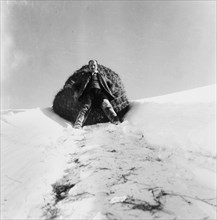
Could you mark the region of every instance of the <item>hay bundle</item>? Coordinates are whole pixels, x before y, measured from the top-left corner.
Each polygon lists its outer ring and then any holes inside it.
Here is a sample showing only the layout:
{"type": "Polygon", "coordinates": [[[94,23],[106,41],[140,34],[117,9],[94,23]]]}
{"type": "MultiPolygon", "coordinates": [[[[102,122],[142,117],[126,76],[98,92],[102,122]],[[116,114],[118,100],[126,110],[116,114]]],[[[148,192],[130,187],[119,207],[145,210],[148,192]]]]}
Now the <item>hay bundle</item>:
{"type": "MultiPolygon", "coordinates": [[[[54,112],[73,123],[75,122],[77,116],[83,105],[82,100],[78,102],[76,94],[78,89],[73,85],[76,81],[85,76],[85,73],[89,72],[89,68],[87,64],[72,74],[65,83],[64,87],[57,94],[54,99],[53,104],[53,108],[54,112]]],[[[99,72],[112,81],[114,86],[112,92],[117,98],[112,100],[111,103],[116,112],[121,121],[129,108],[129,103],[126,94],[126,92],[120,78],[117,73],[106,67],[102,65],[98,64],[98,68],[99,72]]],[[[103,111],[95,106],[93,106],[86,120],[85,125],[89,125],[98,123],[109,122],[103,111]]]]}

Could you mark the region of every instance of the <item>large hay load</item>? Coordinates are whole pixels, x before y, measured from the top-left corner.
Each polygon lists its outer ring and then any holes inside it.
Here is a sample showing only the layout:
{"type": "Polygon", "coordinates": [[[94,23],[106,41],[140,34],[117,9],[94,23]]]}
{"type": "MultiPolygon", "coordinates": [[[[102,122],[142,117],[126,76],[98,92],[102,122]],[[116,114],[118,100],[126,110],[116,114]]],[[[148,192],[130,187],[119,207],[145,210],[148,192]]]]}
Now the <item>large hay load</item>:
{"type": "MultiPolygon", "coordinates": [[[[85,73],[89,72],[89,66],[85,65],[71,75],[65,83],[64,87],[57,94],[54,99],[53,104],[53,109],[55,113],[67,120],[73,123],[75,122],[77,116],[83,105],[82,100],[78,100],[76,95],[77,93],[77,88],[73,85],[76,81],[81,79],[81,77],[85,77],[85,73]]],[[[124,87],[123,83],[122,83],[120,78],[117,73],[106,67],[102,65],[98,64],[98,68],[99,72],[105,76],[110,80],[111,80],[114,86],[112,92],[116,98],[111,101],[113,107],[121,120],[123,120],[124,115],[126,114],[129,109],[129,104],[124,87]]],[[[109,120],[101,109],[96,107],[97,106],[92,106],[91,110],[86,120],[84,125],[90,125],[98,123],[108,122],[109,120]]]]}

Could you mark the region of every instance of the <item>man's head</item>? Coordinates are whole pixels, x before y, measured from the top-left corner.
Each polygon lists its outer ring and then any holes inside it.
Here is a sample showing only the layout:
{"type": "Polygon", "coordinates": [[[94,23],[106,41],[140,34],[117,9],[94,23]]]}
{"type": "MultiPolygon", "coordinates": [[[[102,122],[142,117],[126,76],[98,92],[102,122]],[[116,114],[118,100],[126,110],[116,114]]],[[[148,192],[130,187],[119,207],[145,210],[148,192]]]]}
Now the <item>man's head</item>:
{"type": "Polygon", "coordinates": [[[89,63],[89,68],[91,72],[98,72],[98,64],[96,60],[90,60],[89,63]]]}

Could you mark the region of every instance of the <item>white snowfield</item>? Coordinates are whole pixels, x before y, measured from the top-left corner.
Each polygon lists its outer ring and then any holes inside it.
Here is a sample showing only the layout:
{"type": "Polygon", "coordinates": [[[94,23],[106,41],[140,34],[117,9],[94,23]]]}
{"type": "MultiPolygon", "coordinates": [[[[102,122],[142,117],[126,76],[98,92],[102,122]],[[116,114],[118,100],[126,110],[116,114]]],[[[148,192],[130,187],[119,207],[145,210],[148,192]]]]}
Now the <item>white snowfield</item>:
{"type": "Polygon", "coordinates": [[[73,129],[70,123],[61,118],[52,112],[51,108],[18,110],[2,110],[1,115],[1,219],[140,219],[216,219],[216,91],[216,85],[205,87],[159,97],[150,98],[131,102],[133,107],[122,124],[116,126],[109,123],[87,126],[80,130],[73,129]]]}

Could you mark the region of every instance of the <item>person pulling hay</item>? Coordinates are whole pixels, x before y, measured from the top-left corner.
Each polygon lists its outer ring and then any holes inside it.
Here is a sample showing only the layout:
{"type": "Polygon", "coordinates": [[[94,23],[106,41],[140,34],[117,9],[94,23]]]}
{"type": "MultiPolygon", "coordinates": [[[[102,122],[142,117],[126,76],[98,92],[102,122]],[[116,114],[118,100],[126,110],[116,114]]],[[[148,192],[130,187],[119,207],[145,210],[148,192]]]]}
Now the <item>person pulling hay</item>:
{"type": "Polygon", "coordinates": [[[117,115],[110,102],[113,99],[115,99],[115,97],[112,93],[112,87],[113,85],[111,81],[100,73],[98,70],[98,64],[96,60],[90,60],[89,63],[89,69],[90,71],[86,73],[85,72],[86,76],[85,78],[81,78],[79,81],[75,82],[74,86],[78,88],[77,96],[78,100],[84,99],[83,100],[84,104],[79,113],[76,119],[74,126],[75,127],[73,128],[80,129],[83,125],[93,104],[97,107],[101,107],[105,114],[112,123],[117,124],[119,123],[119,119],[117,115]]]}
{"type": "Polygon", "coordinates": [[[96,60],[90,60],[87,65],[85,65],[78,70],[71,76],[67,80],[62,90],[58,92],[54,99],[53,104],[53,109],[55,113],[68,120],[71,121],[74,128],[79,129],[86,125],[90,125],[98,123],[108,122],[109,121],[114,124],[118,124],[123,121],[124,115],[128,112],[129,108],[129,104],[124,87],[117,73],[108,68],[104,66],[99,64],[96,60]]]}

